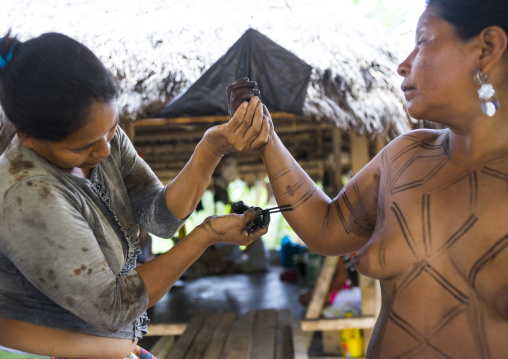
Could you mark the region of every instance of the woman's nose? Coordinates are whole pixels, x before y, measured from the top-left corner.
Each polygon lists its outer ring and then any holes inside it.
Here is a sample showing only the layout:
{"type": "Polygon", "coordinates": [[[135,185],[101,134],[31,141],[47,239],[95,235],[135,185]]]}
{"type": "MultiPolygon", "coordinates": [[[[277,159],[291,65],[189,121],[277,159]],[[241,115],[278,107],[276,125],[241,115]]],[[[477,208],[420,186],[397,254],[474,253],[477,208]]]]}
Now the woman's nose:
{"type": "Polygon", "coordinates": [[[408,68],[405,62],[405,61],[398,65],[397,72],[400,76],[405,77],[407,76],[408,72],[408,68]]]}
{"type": "Polygon", "coordinates": [[[412,53],[401,63],[400,63],[397,69],[397,72],[400,76],[405,77],[408,75],[411,67],[411,59],[413,54],[412,53]]]}
{"type": "Polygon", "coordinates": [[[91,155],[95,158],[99,160],[101,160],[104,158],[108,157],[110,153],[110,142],[105,138],[96,144],[96,145],[91,155]]]}

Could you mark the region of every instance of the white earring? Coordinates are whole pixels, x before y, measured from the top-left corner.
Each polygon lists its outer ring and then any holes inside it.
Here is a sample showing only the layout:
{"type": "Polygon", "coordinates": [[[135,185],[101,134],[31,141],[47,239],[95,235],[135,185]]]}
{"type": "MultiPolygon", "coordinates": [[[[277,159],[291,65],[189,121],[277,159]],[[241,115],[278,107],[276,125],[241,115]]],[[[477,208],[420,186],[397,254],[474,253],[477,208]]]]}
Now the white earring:
{"type": "Polygon", "coordinates": [[[495,92],[493,85],[487,83],[488,76],[486,73],[484,76],[479,68],[475,73],[474,78],[475,81],[481,88],[477,91],[481,102],[481,109],[483,114],[490,117],[494,116],[499,107],[499,104],[497,100],[494,96],[495,92]]]}

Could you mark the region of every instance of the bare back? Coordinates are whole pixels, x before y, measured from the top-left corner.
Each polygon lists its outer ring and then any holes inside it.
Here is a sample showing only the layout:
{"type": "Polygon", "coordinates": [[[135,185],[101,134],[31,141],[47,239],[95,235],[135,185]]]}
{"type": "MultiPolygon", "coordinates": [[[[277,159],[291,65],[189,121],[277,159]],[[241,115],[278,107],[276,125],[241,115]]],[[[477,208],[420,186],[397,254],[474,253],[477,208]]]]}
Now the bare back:
{"type": "Polygon", "coordinates": [[[508,156],[480,164],[462,164],[455,161],[448,151],[448,131],[414,131],[397,139],[395,144],[388,147],[377,160],[380,173],[377,224],[369,241],[355,256],[356,268],[361,274],[380,279],[383,297],[382,309],[369,348],[368,358],[410,358],[414,359],[449,358],[504,358],[508,352],[508,326],[507,309],[502,307],[508,291],[508,156]]]}

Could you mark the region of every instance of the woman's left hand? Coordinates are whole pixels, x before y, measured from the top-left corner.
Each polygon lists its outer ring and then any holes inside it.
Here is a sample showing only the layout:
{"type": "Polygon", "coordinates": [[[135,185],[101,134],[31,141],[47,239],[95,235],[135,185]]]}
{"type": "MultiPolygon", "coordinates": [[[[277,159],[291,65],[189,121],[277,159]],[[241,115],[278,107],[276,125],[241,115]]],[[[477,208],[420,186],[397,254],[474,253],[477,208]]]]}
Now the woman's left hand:
{"type": "Polygon", "coordinates": [[[204,222],[195,228],[196,231],[203,230],[210,245],[221,243],[226,243],[238,245],[248,245],[258,238],[267,233],[270,220],[270,216],[268,214],[261,217],[262,213],[262,209],[257,207],[253,207],[241,214],[231,214],[219,216],[211,216],[206,218],[204,222]]]}
{"type": "Polygon", "coordinates": [[[210,128],[205,134],[203,139],[207,144],[212,152],[220,157],[228,153],[237,152],[251,152],[259,149],[267,143],[270,135],[273,130],[273,125],[270,117],[263,114],[263,105],[258,97],[254,96],[249,102],[245,102],[241,104],[233,117],[226,123],[210,128]]]}

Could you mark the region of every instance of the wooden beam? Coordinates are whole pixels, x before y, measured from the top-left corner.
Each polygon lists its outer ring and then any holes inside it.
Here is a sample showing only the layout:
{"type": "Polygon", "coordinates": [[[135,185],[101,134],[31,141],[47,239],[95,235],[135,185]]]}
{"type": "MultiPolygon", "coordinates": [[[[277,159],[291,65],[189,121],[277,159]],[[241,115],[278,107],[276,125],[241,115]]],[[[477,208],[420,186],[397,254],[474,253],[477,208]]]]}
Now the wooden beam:
{"type": "Polygon", "coordinates": [[[194,315],[190,321],[188,326],[184,333],[178,340],[172,348],[167,356],[159,359],[183,358],[186,354],[191,348],[194,341],[199,332],[203,326],[207,318],[211,314],[202,312],[194,315]]]}
{"type": "MultiPolygon", "coordinates": [[[[330,319],[304,319],[299,321],[302,331],[305,332],[339,330],[352,328],[365,329],[373,328],[377,319],[374,315],[367,317],[338,318],[330,319]]],[[[148,334],[145,336],[163,336],[182,335],[187,327],[187,323],[177,323],[173,324],[148,324],[148,334]]]]}
{"type": "Polygon", "coordinates": [[[221,359],[249,359],[252,347],[253,335],[252,330],[255,318],[255,311],[250,311],[241,317],[235,322],[225,343],[221,359]]]}
{"type": "MultiPolygon", "coordinates": [[[[173,124],[186,124],[209,123],[225,122],[229,121],[230,117],[229,115],[222,115],[220,116],[201,116],[189,117],[167,118],[153,118],[141,119],[134,122],[134,127],[149,126],[155,126],[173,124]]],[[[304,117],[302,116],[285,112],[274,112],[269,114],[272,119],[282,118],[295,119],[299,119],[304,117]]]]}
{"type": "Polygon", "coordinates": [[[278,317],[278,312],[274,309],[261,309],[257,311],[253,328],[252,348],[249,359],[265,359],[274,358],[276,345],[278,317]]]}
{"type": "Polygon", "coordinates": [[[175,336],[162,336],[162,337],[158,339],[156,343],[150,349],[150,353],[157,358],[162,358],[167,356],[171,350],[174,345],[175,341],[175,336]]]}
{"type": "Polygon", "coordinates": [[[334,193],[332,194],[335,196],[339,193],[343,186],[341,178],[343,173],[342,156],[342,137],[341,130],[337,128],[333,128],[333,135],[332,139],[333,143],[333,171],[331,180],[333,188],[334,193]]]}
{"type": "Polygon", "coordinates": [[[316,284],[314,290],[311,301],[308,306],[305,317],[307,319],[314,319],[319,318],[328,294],[332,280],[336,270],[339,257],[337,256],[330,256],[326,257],[322,266],[321,271],[316,284]]]}
{"type": "Polygon", "coordinates": [[[128,122],[122,123],[121,126],[124,131],[127,135],[131,142],[134,142],[135,133],[135,129],[133,124],[134,123],[130,121],[128,122]]]}
{"type": "Polygon", "coordinates": [[[308,355],[307,348],[306,348],[304,336],[301,329],[297,322],[293,322],[292,325],[293,348],[294,355],[294,359],[308,359],[308,355]]]}
{"type": "Polygon", "coordinates": [[[216,323],[216,327],[212,337],[211,342],[203,356],[203,358],[210,359],[219,359],[222,353],[223,348],[232,326],[236,317],[235,313],[229,312],[225,313],[220,313],[220,314],[216,323]]]}
{"type": "MultiPolygon", "coordinates": [[[[186,131],[184,130],[164,130],[147,124],[143,130],[137,129],[136,130],[135,140],[136,144],[148,142],[161,142],[175,140],[185,140],[198,139],[202,138],[208,127],[197,130],[186,131]],[[152,131],[148,131],[149,128],[154,130],[152,131]]],[[[294,125],[275,125],[275,130],[279,135],[282,134],[323,130],[331,130],[335,128],[330,125],[322,123],[298,123],[294,125]]]]}
{"type": "Polygon", "coordinates": [[[351,133],[350,137],[351,141],[351,154],[352,170],[354,174],[358,173],[365,165],[367,165],[370,160],[369,151],[369,146],[368,139],[366,135],[359,135],[355,133],[351,133]]]}
{"type": "Polygon", "coordinates": [[[323,319],[309,320],[305,319],[300,321],[302,331],[306,332],[321,331],[336,331],[344,329],[356,328],[361,329],[372,329],[376,323],[377,317],[373,316],[368,317],[357,317],[345,318],[323,319]]]}
{"type": "Polygon", "coordinates": [[[293,345],[294,341],[292,334],[292,330],[293,320],[291,312],[291,309],[280,309],[278,315],[277,338],[275,350],[275,359],[294,359],[293,353],[294,353],[293,345]]]}
{"type": "Polygon", "coordinates": [[[178,336],[183,334],[187,327],[187,323],[181,323],[165,324],[160,323],[156,324],[148,324],[148,327],[146,336],[174,336],[174,335],[178,336]]]}

